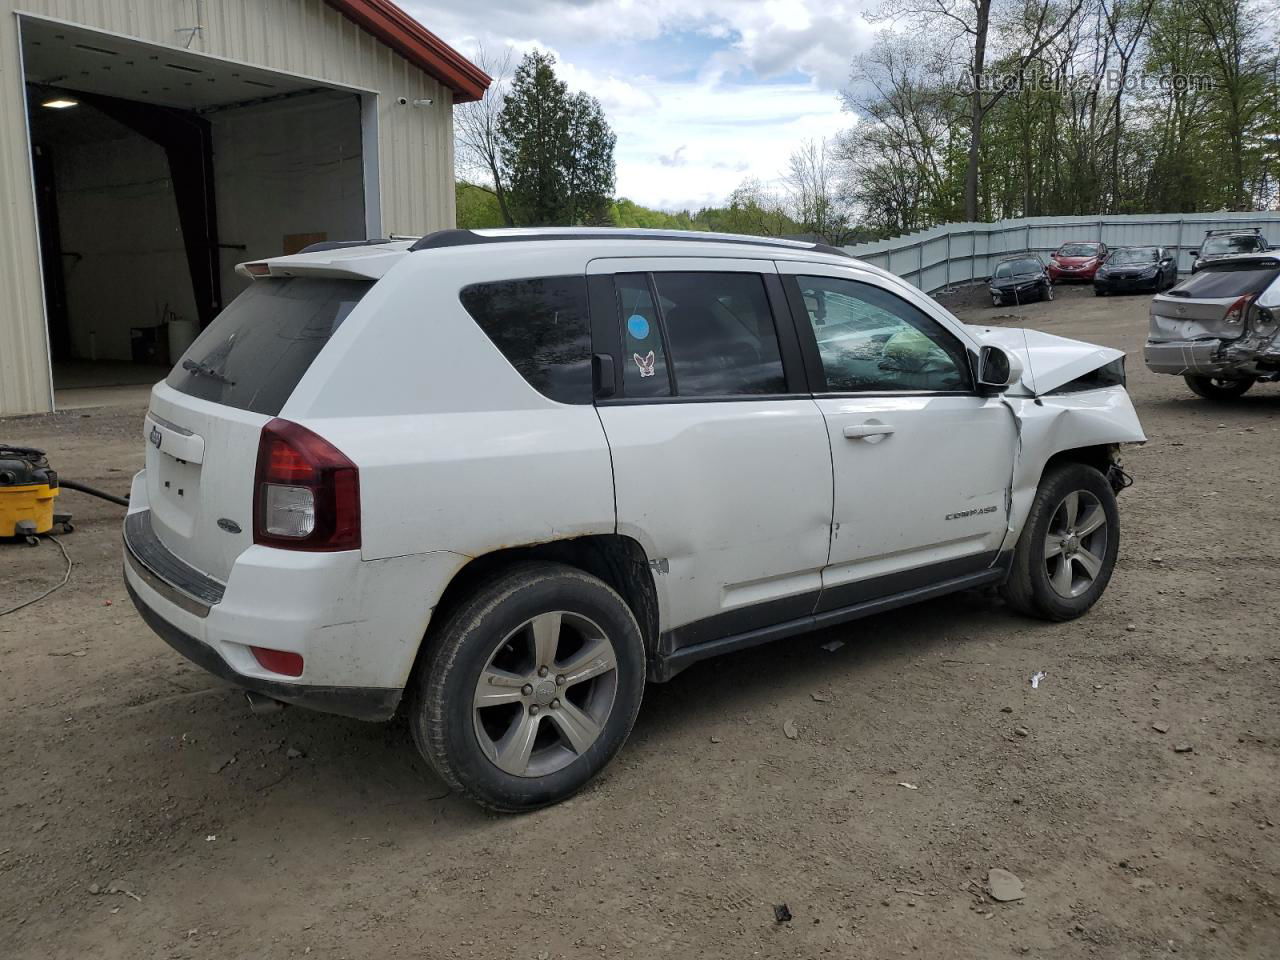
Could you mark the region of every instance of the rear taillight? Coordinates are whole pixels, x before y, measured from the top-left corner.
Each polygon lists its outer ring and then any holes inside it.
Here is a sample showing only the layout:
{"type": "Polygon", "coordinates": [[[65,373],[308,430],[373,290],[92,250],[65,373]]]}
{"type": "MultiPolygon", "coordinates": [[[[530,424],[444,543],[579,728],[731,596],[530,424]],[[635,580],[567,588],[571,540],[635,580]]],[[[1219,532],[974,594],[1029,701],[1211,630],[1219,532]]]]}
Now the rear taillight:
{"type": "Polygon", "coordinates": [[[1250,303],[1252,299],[1252,295],[1243,295],[1233,302],[1224,315],[1223,320],[1225,323],[1236,324],[1242,323],[1244,319],[1250,303]]]}
{"type": "Polygon", "coordinates": [[[286,420],[274,419],[263,427],[259,447],[254,490],[254,543],[281,548],[314,551],[356,550],[361,546],[358,469],[342,452],[312,431],[286,420]]]}

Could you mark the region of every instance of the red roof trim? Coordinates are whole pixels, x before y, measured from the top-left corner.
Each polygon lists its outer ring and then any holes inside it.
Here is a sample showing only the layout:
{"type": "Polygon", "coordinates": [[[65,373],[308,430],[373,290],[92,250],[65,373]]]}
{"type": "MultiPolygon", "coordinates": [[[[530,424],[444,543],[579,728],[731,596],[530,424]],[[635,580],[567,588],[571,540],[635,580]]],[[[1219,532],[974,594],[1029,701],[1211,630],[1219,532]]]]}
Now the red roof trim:
{"type": "Polygon", "coordinates": [[[428,30],[391,0],[326,0],[328,4],[453,91],[455,104],[481,99],[492,79],[473,63],[428,30]]]}

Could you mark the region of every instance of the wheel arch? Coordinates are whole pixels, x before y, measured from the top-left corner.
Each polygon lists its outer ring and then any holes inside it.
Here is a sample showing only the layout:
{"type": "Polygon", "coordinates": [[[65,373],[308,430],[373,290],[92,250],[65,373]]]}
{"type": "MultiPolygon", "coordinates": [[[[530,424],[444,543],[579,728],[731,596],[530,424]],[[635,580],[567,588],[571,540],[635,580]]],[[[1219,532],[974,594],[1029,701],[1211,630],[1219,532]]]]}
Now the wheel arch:
{"type": "Polygon", "coordinates": [[[471,559],[458,570],[450,580],[432,611],[425,635],[421,640],[410,677],[417,673],[434,638],[456,608],[482,584],[516,566],[539,562],[566,564],[597,577],[617,592],[632,611],[640,628],[647,657],[657,649],[660,619],[659,595],[647,554],[638,541],[620,534],[594,534],[575,538],[502,548],[471,559]]]}

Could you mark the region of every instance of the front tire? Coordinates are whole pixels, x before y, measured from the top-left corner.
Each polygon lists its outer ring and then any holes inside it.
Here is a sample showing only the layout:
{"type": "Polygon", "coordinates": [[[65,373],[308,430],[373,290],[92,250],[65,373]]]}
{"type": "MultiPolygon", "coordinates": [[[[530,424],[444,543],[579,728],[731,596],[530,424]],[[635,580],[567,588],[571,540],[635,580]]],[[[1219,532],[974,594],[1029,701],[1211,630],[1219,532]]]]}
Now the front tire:
{"type": "Polygon", "coordinates": [[[1104,296],[1106,292],[1095,285],[1094,290],[1094,294],[1099,297],[1104,296]]]}
{"type": "Polygon", "coordinates": [[[1004,305],[1004,301],[1003,297],[997,295],[993,295],[992,298],[993,307],[1000,307],[1004,305]]]}
{"type": "Polygon", "coordinates": [[[1054,298],[1053,283],[1046,283],[1043,290],[1043,299],[1051,302],[1054,298]]]}
{"type": "Polygon", "coordinates": [[[1218,402],[1230,401],[1238,398],[1248,391],[1257,381],[1249,377],[1231,380],[1201,376],[1185,375],[1184,380],[1193,393],[1207,400],[1218,402]]]}
{"type": "Polygon", "coordinates": [[[1043,476],[1016,547],[1009,579],[1001,590],[1005,600],[1014,609],[1026,615],[1052,621],[1063,621],[1080,617],[1094,605],[1105,590],[1114,570],[1119,542],[1119,516],[1114,492],[1104,475],[1093,467],[1074,462],[1051,467],[1043,476]]]}
{"type": "Polygon", "coordinates": [[[454,610],[438,633],[419,672],[409,724],[421,754],[448,784],[490,810],[515,813],[562,801],[582,788],[607,765],[629,735],[642,700],[645,678],[645,651],[639,627],[627,603],[603,581],[566,564],[544,563],[520,566],[502,574],[454,610]]]}

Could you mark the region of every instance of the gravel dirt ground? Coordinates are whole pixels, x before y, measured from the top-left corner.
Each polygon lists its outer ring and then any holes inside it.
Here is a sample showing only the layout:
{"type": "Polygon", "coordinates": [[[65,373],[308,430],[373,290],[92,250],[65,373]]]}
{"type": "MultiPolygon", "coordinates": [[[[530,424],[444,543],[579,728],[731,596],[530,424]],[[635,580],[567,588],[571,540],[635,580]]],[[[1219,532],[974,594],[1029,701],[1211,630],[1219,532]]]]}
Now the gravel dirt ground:
{"type": "MultiPolygon", "coordinates": [[[[1089,290],[1060,289],[1056,302],[993,311],[980,290],[947,297],[966,321],[1016,323],[1127,349],[1131,389],[1151,441],[1124,457],[1137,485],[1120,497],[1124,533],[1118,570],[1104,600],[1084,619],[1059,626],[1018,618],[984,595],[947,599],[693,667],[667,685],[651,687],[632,739],[606,774],[571,802],[526,817],[491,817],[445,789],[417,757],[404,723],[373,725],[291,709],[265,718],[250,716],[240,694],[185,662],[142,626],[120,584],[119,509],[67,491],[79,527],[63,539],[76,563],[69,587],[0,621],[0,958],[350,957],[950,957],[1275,957],[1280,954],[1280,736],[1275,598],[1280,595],[1280,501],[1275,490],[1280,388],[1263,386],[1227,408],[1194,398],[1178,378],[1151,376],[1140,362],[1148,297],[1095,299],[1089,290]],[[982,893],[992,867],[1011,871],[1024,883],[1024,899],[998,904],[982,893]]],[[[140,405],[0,421],[0,437],[48,449],[65,476],[122,492],[141,462],[140,405]]],[[[0,610],[58,581],[64,565],[56,546],[0,545],[0,610]]]]}

